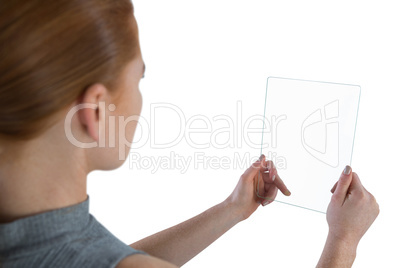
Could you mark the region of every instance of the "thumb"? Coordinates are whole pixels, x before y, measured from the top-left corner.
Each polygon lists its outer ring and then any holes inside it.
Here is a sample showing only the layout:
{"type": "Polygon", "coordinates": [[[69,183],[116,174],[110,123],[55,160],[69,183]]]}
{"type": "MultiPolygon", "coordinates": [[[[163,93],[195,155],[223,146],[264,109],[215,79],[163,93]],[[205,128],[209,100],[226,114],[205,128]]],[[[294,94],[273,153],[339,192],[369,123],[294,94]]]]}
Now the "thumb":
{"type": "Polygon", "coordinates": [[[250,181],[254,180],[254,176],[262,169],[263,165],[264,164],[262,164],[265,158],[265,155],[262,154],[259,159],[255,162],[244,172],[242,176],[243,180],[250,181]]]}
{"type": "Polygon", "coordinates": [[[336,197],[337,197],[342,200],[346,197],[348,190],[352,181],[352,175],[351,171],[353,170],[351,168],[348,164],[343,171],[338,181],[337,186],[335,190],[333,195],[336,197]]]}

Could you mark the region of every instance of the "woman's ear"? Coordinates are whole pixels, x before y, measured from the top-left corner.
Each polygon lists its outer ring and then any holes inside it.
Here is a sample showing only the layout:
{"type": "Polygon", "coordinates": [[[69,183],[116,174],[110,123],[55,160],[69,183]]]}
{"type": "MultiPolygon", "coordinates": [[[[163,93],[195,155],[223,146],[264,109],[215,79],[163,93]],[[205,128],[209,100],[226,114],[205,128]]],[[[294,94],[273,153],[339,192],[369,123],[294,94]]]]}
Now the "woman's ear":
{"type": "Polygon", "coordinates": [[[104,85],[98,83],[89,87],[83,94],[77,104],[82,105],[83,108],[78,111],[78,115],[79,121],[85,130],[88,136],[89,136],[96,141],[100,141],[99,140],[100,127],[104,125],[104,117],[105,111],[102,109],[105,109],[105,103],[107,96],[108,92],[104,85]]]}

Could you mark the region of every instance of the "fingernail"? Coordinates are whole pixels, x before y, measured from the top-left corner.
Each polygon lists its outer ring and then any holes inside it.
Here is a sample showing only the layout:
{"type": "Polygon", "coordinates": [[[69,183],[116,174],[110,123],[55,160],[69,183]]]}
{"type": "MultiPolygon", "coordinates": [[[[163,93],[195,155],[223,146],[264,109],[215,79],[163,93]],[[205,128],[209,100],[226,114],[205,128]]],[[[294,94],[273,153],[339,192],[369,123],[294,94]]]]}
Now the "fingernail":
{"type": "Polygon", "coordinates": [[[259,158],[260,162],[264,157],[264,154],[262,154],[259,158]]]}
{"type": "Polygon", "coordinates": [[[275,175],[273,175],[272,180],[273,182],[275,179],[275,175]]]}
{"type": "Polygon", "coordinates": [[[351,171],[351,167],[348,165],[347,165],[344,170],[343,173],[343,174],[348,175],[349,175],[351,171]]]}
{"type": "Polygon", "coordinates": [[[287,189],[286,196],[290,196],[291,194],[292,193],[288,190],[287,189]]]}
{"type": "Polygon", "coordinates": [[[270,203],[269,200],[267,200],[263,202],[262,205],[263,206],[265,206],[269,204],[270,203]]]}

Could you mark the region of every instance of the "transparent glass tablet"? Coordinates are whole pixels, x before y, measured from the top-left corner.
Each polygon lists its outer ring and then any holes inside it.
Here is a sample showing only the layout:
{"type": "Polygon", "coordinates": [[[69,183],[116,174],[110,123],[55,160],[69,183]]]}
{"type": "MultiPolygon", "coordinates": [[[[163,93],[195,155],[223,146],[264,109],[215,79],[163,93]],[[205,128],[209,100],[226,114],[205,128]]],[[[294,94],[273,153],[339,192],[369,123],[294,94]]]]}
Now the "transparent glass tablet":
{"type": "MultiPolygon", "coordinates": [[[[285,196],[278,191],[275,201],[319,212],[325,213],[332,194],[330,190],[339,178],[345,166],[351,164],[355,131],[360,97],[360,86],[344,84],[269,77],[267,81],[264,112],[265,119],[262,132],[261,153],[265,155],[267,160],[272,160],[276,167],[279,175],[291,192],[291,196],[285,196]]],[[[262,174],[259,173],[256,188],[257,195],[269,199],[263,187],[261,191],[262,174]]]]}

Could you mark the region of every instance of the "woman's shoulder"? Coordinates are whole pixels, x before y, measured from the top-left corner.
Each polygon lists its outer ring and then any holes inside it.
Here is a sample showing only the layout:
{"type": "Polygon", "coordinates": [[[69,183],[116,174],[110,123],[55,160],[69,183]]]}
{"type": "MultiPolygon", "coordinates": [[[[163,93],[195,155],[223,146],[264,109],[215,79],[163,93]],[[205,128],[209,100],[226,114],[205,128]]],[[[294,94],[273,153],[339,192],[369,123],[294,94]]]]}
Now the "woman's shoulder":
{"type": "Polygon", "coordinates": [[[132,248],[115,236],[108,230],[89,213],[88,200],[80,204],[68,207],[42,213],[32,216],[23,218],[10,223],[0,225],[0,267],[114,267],[121,261],[129,256],[140,255],[145,255],[146,253],[132,248]]]}
{"type": "Polygon", "coordinates": [[[132,257],[137,255],[146,256],[146,253],[142,251],[134,249],[120,240],[114,235],[91,215],[90,216],[89,224],[86,229],[75,239],[69,243],[68,247],[75,252],[78,259],[75,261],[82,262],[79,264],[83,264],[91,262],[91,265],[96,265],[99,267],[105,267],[114,266],[122,260],[128,257],[132,257]]]}

